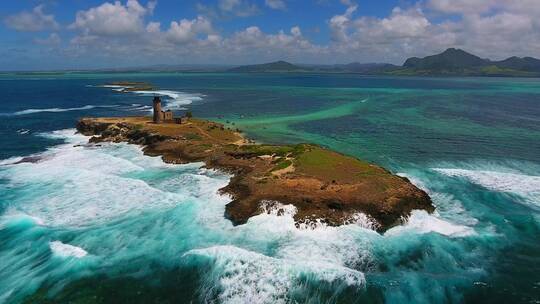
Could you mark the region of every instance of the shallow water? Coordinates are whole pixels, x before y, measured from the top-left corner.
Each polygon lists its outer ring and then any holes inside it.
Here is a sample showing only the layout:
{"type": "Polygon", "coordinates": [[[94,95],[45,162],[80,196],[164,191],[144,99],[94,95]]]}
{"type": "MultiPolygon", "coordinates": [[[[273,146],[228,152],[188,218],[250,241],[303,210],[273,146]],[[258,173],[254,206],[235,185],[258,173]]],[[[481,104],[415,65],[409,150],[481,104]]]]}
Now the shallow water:
{"type": "Polygon", "coordinates": [[[174,303],[178,302],[255,303],[297,302],[328,303],[390,303],[493,302],[538,303],[540,294],[540,81],[527,79],[421,78],[364,77],[355,75],[265,75],[146,73],[116,74],[66,74],[51,78],[8,74],[0,75],[2,109],[0,129],[0,183],[0,303],[80,302],[127,303],[174,303]],[[224,207],[231,199],[216,192],[228,183],[229,175],[201,168],[202,164],[170,165],[143,155],[139,147],[123,144],[85,145],[88,139],[71,129],[77,118],[87,115],[112,116],[148,114],[149,93],[123,93],[99,86],[114,80],[150,81],[158,86],[167,106],[180,111],[188,107],[196,116],[216,119],[242,130],[257,140],[268,142],[314,142],[348,154],[372,161],[408,178],[429,193],[438,208],[433,216],[416,210],[406,224],[394,228],[381,235],[369,229],[370,221],[361,216],[353,224],[340,227],[295,227],[292,218],[294,207],[284,206],[285,214],[277,217],[277,209],[251,219],[247,224],[235,227],[223,217],[224,207]],[[40,159],[35,163],[15,163],[30,154],[40,159]]]}

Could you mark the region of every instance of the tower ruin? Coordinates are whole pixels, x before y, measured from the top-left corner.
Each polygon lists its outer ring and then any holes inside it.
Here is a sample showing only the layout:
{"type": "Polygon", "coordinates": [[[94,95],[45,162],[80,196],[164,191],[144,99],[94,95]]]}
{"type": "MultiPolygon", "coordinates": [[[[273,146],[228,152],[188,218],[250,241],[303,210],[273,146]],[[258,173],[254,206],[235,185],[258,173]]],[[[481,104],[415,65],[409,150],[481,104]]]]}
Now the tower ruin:
{"type": "Polygon", "coordinates": [[[161,100],[159,96],[155,96],[153,100],[153,122],[156,123],[161,123],[163,119],[163,116],[161,108],[161,100]]]}

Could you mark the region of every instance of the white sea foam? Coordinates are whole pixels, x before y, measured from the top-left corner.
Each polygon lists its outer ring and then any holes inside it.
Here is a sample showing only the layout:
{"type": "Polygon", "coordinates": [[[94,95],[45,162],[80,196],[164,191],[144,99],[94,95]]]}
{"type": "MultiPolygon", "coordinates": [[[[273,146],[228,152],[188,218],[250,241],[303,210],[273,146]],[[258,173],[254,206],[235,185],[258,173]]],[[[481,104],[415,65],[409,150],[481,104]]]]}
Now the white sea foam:
{"type": "Polygon", "coordinates": [[[209,282],[219,284],[223,291],[219,296],[221,301],[228,303],[287,303],[287,293],[300,276],[315,276],[320,280],[331,282],[339,281],[351,286],[362,287],[365,283],[365,278],[362,272],[335,264],[317,260],[316,258],[291,260],[284,258],[269,257],[263,254],[243,249],[233,246],[215,246],[210,248],[191,250],[186,255],[192,255],[203,256],[214,260],[217,282],[209,282]]]}
{"type": "Polygon", "coordinates": [[[44,221],[41,219],[37,217],[22,213],[13,213],[9,214],[4,214],[4,215],[0,217],[0,228],[4,228],[5,226],[10,225],[14,223],[32,223],[32,225],[37,225],[41,226],[44,225],[44,221]]]}
{"type": "Polygon", "coordinates": [[[24,157],[16,156],[15,157],[11,157],[6,159],[0,160],[0,166],[10,165],[18,162],[24,159],[22,158],[24,157]]]}
{"type": "Polygon", "coordinates": [[[421,179],[406,173],[397,173],[397,175],[408,178],[411,183],[428,193],[437,211],[437,214],[443,215],[444,219],[450,222],[467,226],[473,226],[477,224],[478,220],[467,213],[461,201],[457,199],[451,194],[433,191],[421,179]]]}
{"type": "MultiPolygon", "coordinates": [[[[160,158],[144,156],[137,146],[122,144],[104,144],[100,147],[74,145],[87,143],[88,137],[73,134],[75,130],[63,130],[40,135],[65,140],[66,144],[49,149],[40,163],[26,163],[3,167],[0,171],[0,177],[8,181],[10,187],[33,190],[31,194],[14,202],[2,217],[23,213],[40,220],[38,225],[60,226],[76,236],[76,244],[84,244],[84,249],[58,242],[57,254],[69,252],[90,252],[92,257],[107,257],[101,261],[112,268],[122,264],[122,271],[130,273],[126,261],[146,258],[168,265],[177,263],[181,255],[187,250],[186,258],[195,257],[212,261],[212,271],[204,274],[209,290],[219,290],[220,301],[230,303],[266,303],[287,302],[289,293],[306,280],[348,285],[358,289],[365,285],[364,273],[374,269],[377,262],[373,249],[391,237],[400,246],[408,242],[408,235],[432,232],[453,237],[464,237],[475,233],[471,227],[454,224],[438,216],[415,211],[405,226],[392,229],[383,236],[373,231],[369,217],[359,214],[353,217],[349,225],[330,227],[322,223],[296,227],[294,219],[296,208],[291,205],[274,203],[263,205],[264,213],[253,217],[244,225],[234,226],[222,215],[230,197],[218,195],[217,191],[228,183],[229,176],[210,170],[200,168],[201,164],[173,165],[163,163],[160,158]]],[[[16,275],[25,279],[36,274],[35,270],[28,267],[16,275]]],[[[54,268],[60,278],[68,270],[54,268]]],[[[450,197],[440,197],[441,203],[452,202],[450,197]]],[[[135,265],[133,271],[139,274],[146,271],[135,265]]],[[[57,231],[48,227],[38,227],[40,231],[57,231]]]]}
{"type": "Polygon", "coordinates": [[[143,105],[145,106],[138,105],[140,106],[132,106],[134,107],[127,109],[130,111],[142,111],[151,112],[153,111],[153,107],[148,105],[143,105]]]}
{"type": "Polygon", "coordinates": [[[51,113],[55,113],[73,111],[77,111],[88,110],[96,108],[105,108],[118,107],[115,105],[86,105],[81,107],[63,108],[55,108],[33,109],[28,109],[19,111],[12,113],[12,115],[17,115],[15,116],[32,114],[46,112],[51,113]]]}
{"type": "Polygon", "coordinates": [[[87,255],[88,253],[83,249],[79,247],[67,244],[65,244],[59,241],[54,241],[49,243],[50,248],[53,253],[57,256],[65,258],[70,257],[81,258],[87,255]]]}
{"type": "MultiPolygon", "coordinates": [[[[163,109],[178,110],[183,110],[187,109],[184,106],[191,104],[194,102],[203,100],[204,95],[196,93],[189,93],[171,90],[154,90],[150,91],[148,90],[126,91],[124,90],[133,88],[133,86],[109,85],[103,85],[99,87],[109,88],[114,91],[121,92],[127,92],[139,95],[146,96],[159,96],[166,97],[163,109]]],[[[133,104],[133,108],[129,110],[150,111],[152,107],[143,106],[135,104],[133,104]]]]}
{"type": "MultiPolygon", "coordinates": [[[[33,199],[12,207],[11,213],[20,212],[41,218],[46,225],[59,226],[79,226],[108,221],[128,213],[141,212],[149,209],[169,207],[175,206],[186,199],[186,195],[162,190],[152,187],[142,180],[127,177],[124,175],[144,171],[143,167],[138,164],[120,156],[130,156],[144,160],[140,149],[126,144],[105,144],[101,150],[94,149],[81,146],[72,146],[76,143],[83,143],[88,139],[81,135],[69,134],[69,129],[48,134],[48,136],[60,138],[65,137],[68,143],[53,148],[43,154],[43,160],[37,163],[26,163],[10,166],[8,170],[0,172],[0,176],[9,180],[12,185],[21,186],[28,184],[41,185],[42,193],[36,193],[33,199]]],[[[158,159],[146,157],[148,163],[143,165],[151,164],[157,162],[164,164],[158,159]]]]}
{"type": "Polygon", "coordinates": [[[513,193],[528,199],[540,207],[540,176],[520,174],[513,172],[506,172],[486,170],[455,169],[441,168],[434,168],[435,171],[451,177],[464,178],[471,182],[479,185],[493,191],[502,192],[513,193]]]}
{"type": "Polygon", "coordinates": [[[410,217],[408,219],[406,224],[392,228],[385,232],[385,236],[394,236],[406,233],[421,233],[421,234],[433,232],[452,237],[462,237],[471,236],[476,234],[473,228],[463,225],[458,225],[444,220],[438,217],[437,214],[433,215],[428,214],[426,211],[420,210],[413,210],[410,217]]]}
{"type": "Polygon", "coordinates": [[[114,85],[102,85],[98,87],[110,88],[114,91],[118,92],[122,92],[126,89],[133,88],[132,86],[128,86],[114,85]]]}
{"type": "Polygon", "coordinates": [[[154,96],[156,95],[169,97],[165,101],[166,103],[164,107],[166,109],[177,110],[181,109],[185,109],[184,106],[190,104],[194,102],[203,100],[203,95],[199,94],[187,93],[170,90],[158,90],[154,91],[133,91],[133,93],[145,96],[154,96]]]}
{"type": "Polygon", "coordinates": [[[57,112],[75,111],[82,110],[87,110],[95,108],[95,106],[93,105],[87,105],[82,107],[64,108],[55,108],[35,109],[28,109],[20,111],[14,112],[13,115],[24,115],[37,113],[46,112],[56,113],[57,112]]]}

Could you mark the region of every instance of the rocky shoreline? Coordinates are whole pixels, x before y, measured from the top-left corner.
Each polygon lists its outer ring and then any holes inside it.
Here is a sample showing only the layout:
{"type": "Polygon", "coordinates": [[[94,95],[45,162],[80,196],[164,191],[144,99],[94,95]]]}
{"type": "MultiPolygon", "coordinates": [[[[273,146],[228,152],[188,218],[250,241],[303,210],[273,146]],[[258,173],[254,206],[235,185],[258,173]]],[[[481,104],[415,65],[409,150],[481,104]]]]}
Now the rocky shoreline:
{"type": "Polygon", "coordinates": [[[234,225],[245,224],[249,218],[266,211],[262,205],[275,204],[292,204],[298,209],[294,217],[297,224],[305,223],[309,224],[318,221],[334,226],[350,223],[358,219],[359,214],[366,214],[376,231],[383,231],[401,223],[415,208],[432,212],[434,207],[429,196],[405,178],[394,175],[381,167],[310,144],[288,145],[272,145],[252,144],[239,134],[215,122],[193,119],[181,124],[154,124],[148,117],[128,117],[124,118],[83,118],[77,124],[77,131],[91,137],[90,142],[126,142],[143,146],[144,154],[151,156],[161,156],[166,163],[204,162],[208,168],[213,168],[233,174],[230,182],[221,192],[231,195],[232,201],[226,205],[225,215],[234,225]]]}

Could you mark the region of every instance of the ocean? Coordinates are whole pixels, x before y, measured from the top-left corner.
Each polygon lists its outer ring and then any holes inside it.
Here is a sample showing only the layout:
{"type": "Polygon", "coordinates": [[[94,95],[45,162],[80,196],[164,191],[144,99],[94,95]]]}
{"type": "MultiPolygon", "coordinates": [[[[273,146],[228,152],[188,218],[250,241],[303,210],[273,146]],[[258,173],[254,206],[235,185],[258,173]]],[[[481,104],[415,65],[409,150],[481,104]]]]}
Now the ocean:
{"type": "Polygon", "coordinates": [[[540,80],[511,78],[433,78],[369,76],[338,74],[126,73],[74,73],[0,74],[0,290],[0,303],[540,303],[540,80]],[[217,193],[230,180],[228,174],[203,168],[203,164],[172,165],[144,155],[138,146],[123,144],[86,145],[88,138],[74,132],[77,119],[87,116],[150,115],[152,95],[162,95],[165,107],[180,113],[189,109],[195,116],[219,121],[239,129],[256,141],[271,143],[315,143],[377,164],[405,177],[430,194],[437,208],[434,215],[415,210],[406,223],[379,234],[360,222],[338,227],[295,228],[293,206],[288,206],[284,215],[273,211],[251,218],[246,225],[234,226],[222,215],[230,198],[217,193]],[[150,82],[159,88],[156,92],[122,92],[106,83],[125,80],[150,82]],[[19,162],[27,156],[40,160],[36,162],[19,162]]]}

